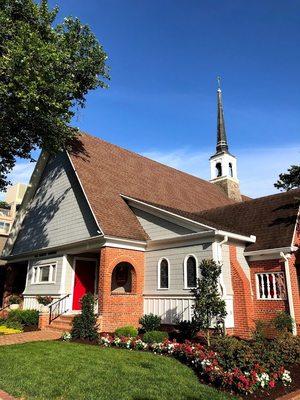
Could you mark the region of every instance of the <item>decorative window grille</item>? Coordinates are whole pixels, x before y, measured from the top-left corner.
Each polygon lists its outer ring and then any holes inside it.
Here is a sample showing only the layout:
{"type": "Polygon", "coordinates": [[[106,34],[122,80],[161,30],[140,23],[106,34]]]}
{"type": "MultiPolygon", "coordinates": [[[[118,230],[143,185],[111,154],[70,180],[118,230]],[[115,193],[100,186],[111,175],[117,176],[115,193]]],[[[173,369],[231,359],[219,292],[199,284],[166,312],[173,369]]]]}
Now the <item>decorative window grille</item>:
{"type": "Polygon", "coordinates": [[[286,300],[286,289],[284,273],[282,272],[271,272],[269,273],[256,273],[257,297],[258,299],[267,300],[286,300]]]}

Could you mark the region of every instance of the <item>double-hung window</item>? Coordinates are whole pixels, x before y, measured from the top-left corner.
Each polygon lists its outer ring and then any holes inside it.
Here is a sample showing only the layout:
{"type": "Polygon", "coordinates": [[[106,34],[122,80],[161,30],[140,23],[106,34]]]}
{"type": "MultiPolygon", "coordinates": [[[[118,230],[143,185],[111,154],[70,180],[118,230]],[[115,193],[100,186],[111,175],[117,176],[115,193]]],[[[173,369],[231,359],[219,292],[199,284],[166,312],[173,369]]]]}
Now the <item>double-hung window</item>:
{"type": "Polygon", "coordinates": [[[36,284],[43,283],[54,283],[56,278],[56,263],[52,263],[54,264],[49,264],[34,266],[33,268],[32,283],[36,284]]]}

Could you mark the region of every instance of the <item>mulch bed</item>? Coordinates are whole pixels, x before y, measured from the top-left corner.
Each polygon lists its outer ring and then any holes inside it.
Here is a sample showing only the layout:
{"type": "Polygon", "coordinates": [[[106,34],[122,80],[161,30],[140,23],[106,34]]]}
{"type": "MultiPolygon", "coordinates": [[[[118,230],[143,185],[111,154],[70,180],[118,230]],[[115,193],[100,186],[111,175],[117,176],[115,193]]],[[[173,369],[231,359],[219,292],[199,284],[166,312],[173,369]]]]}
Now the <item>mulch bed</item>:
{"type": "Polygon", "coordinates": [[[23,328],[23,332],[28,332],[37,331],[39,330],[37,326],[26,326],[23,328]]]}

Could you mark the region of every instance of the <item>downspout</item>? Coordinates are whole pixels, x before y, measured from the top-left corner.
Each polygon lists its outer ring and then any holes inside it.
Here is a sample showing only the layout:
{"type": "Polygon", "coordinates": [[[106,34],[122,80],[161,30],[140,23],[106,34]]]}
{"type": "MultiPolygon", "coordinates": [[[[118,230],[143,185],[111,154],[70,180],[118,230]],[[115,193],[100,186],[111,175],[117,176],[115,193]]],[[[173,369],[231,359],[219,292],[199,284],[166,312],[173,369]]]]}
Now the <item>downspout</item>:
{"type": "MultiPolygon", "coordinates": [[[[223,240],[222,241],[218,243],[217,254],[218,262],[221,262],[222,260],[222,245],[228,242],[228,237],[229,236],[225,235],[223,240]]],[[[225,320],[223,320],[223,328],[224,336],[226,335],[226,331],[225,320]]]]}
{"type": "Polygon", "coordinates": [[[290,311],[290,315],[293,320],[293,324],[292,331],[293,335],[297,335],[297,331],[295,321],[295,314],[293,301],[292,294],[291,280],[289,266],[289,260],[291,256],[291,254],[285,254],[282,252],[280,252],[280,256],[284,259],[284,263],[286,280],[287,292],[289,309],[290,311]]]}

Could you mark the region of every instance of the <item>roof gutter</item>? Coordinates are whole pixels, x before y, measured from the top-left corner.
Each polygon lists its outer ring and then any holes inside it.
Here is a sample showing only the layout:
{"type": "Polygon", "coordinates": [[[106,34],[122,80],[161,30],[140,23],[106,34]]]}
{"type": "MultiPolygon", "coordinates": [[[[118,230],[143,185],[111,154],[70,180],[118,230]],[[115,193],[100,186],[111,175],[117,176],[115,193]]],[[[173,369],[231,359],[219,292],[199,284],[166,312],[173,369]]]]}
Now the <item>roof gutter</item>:
{"type": "Polygon", "coordinates": [[[237,234],[221,230],[216,230],[215,232],[217,236],[218,235],[229,238],[235,240],[243,241],[244,242],[255,243],[256,241],[256,236],[252,235],[248,236],[237,234]]]}
{"type": "Polygon", "coordinates": [[[268,255],[284,252],[285,253],[294,252],[298,250],[298,247],[294,246],[287,246],[289,247],[274,248],[270,249],[266,249],[251,251],[245,251],[244,254],[246,256],[268,255]]]}

